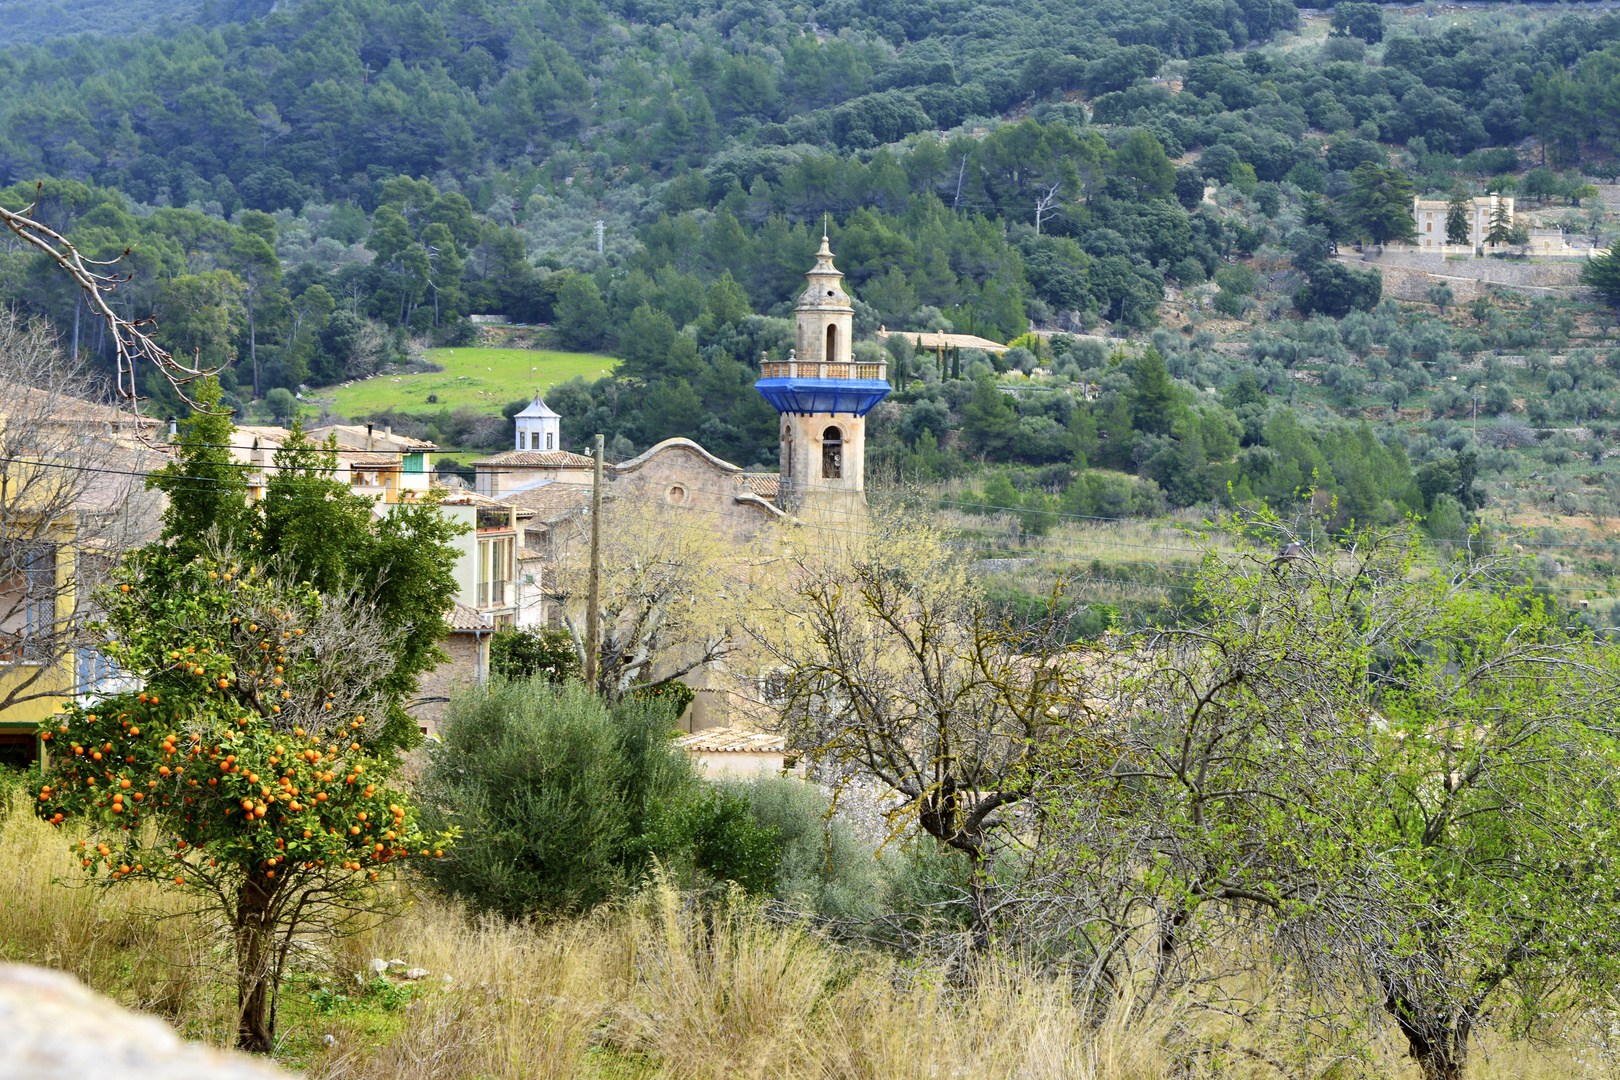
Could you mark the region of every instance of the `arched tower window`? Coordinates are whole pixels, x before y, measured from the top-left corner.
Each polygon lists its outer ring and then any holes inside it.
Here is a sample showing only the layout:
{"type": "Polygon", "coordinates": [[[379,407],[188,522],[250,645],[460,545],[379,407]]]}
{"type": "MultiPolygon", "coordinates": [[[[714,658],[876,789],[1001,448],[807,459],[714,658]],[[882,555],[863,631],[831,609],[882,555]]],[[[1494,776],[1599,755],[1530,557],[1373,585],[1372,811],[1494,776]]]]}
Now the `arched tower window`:
{"type": "Polygon", "coordinates": [[[828,426],[823,435],[822,474],[823,478],[838,479],[842,478],[842,453],[843,445],[841,429],[836,426],[828,426]]]}
{"type": "Polygon", "coordinates": [[[837,347],[837,326],[835,324],[827,326],[826,343],[826,350],[823,362],[830,363],[838,362],[839,358],[837,347]]]}

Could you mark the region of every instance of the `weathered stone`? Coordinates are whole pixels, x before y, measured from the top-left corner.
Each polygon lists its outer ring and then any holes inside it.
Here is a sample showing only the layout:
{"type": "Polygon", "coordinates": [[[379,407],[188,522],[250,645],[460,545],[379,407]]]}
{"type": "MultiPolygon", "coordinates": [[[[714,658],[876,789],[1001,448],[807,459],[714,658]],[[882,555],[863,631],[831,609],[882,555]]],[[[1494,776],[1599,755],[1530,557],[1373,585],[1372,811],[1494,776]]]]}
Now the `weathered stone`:
{"type": "Polygon", "coordinates": [[[87,1076],[114,1075],[123,1080],[290,1080],[293,1076],[268,1062],[183,1041],[173,1029],[159,1019],[132,1012],[81,985],[76,979],[63,973],[25,965],[0,965],[0,1080],[82,1080],[87,1076]]]}
{"type": "Polygon", "coordinates": [[[404,977],[409,980],[419,980],[431,973],[427,969],[418,967],[416,968],[411,968],[404,972],[404,977]]]}
{"type": "Polygon", "coordinates": [[[374,958],[368,962],[368,968],[374,975],[381,975],[387,972],[389,967],[388,961],[378,958],[374,958]]]}

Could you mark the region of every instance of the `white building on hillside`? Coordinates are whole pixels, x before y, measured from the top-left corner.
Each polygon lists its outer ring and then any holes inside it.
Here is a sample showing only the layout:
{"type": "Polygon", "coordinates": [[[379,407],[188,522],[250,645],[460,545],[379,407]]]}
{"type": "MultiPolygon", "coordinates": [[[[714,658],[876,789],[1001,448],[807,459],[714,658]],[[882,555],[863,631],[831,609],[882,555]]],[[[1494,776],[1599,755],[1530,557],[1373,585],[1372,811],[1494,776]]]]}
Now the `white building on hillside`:
{"type": "MultiPolygon", "coordinates": [[[[1446,226],[1449,204],[1448,200],[1426,200],[1415,196],[1413,214],[1416,225],[1417,245],[1420,249],[1438,249],[1449,246],[1458,248],[1463,245],[1448,244],[1446,226]]],[[[1487,196],[1473,196],[1468,202],[1469,239],[1466,244],[1477,251],[1487,247],[1486,238],[1490,231],[1492,218],[1499,208],[1504,210],[1509,227],[1514,223],[1515,199],[1491,193],[1487,196]]]]}

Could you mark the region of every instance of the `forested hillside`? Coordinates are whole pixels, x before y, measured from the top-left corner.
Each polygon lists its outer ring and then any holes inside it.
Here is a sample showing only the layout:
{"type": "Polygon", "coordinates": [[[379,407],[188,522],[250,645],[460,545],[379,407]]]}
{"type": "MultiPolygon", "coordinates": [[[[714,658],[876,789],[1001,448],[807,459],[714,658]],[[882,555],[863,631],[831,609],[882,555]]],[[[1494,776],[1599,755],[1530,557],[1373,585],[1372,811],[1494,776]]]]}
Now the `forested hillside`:
{"type": "MultiPolygon", "coordinates": [[[[878,328],[952,329],[1018,345],[1002,356],[917,357],[889,338],[898,391],[871,422],[874,473],[933,482],[1004,465],[980,481],[984,503],[1018,509],[1035,532],[1052,512],[1110,516],[1253,498],[1286,501],[1314,482],[1340,499],[1344,520],[1392,520],[1409,512],[1460,525],[1484,498],[1475,476],[1516,469],[1523,437],[1480,438],[1477,425],[1568,425],[1568,460],[1597,455],[1620,406],[1602,314],[1572,301],[1499,293],[1470,304],[1380,302],[1380,278],[1334,258],[1354,245],[1410,238],[1410,199],[1512,191],[1538,221],[1605,243],[1612,227],[1590,181],[1614,176],[1620,106],[1620,16],[1498,7],[1438,17],[1349,2],[1307,25],[1290,3],[829,3],[806,6],[304,0],[265,12],[210,6],[200,24],[143,35],[84,36],[0,51],[0,172],[7,206],[26,206],[43,180],[40,214],[99,258],[133,249],[119,300],[133,316],[156,315],[164,343],[227,367],[228,401],[249,413],[276,387],[307,392],[409,362],[418,345],[473,343],[475,312],[546,326],[548,345],[623,357],[615,376],[552,391],[571,440],[604,430],[618,455],[682,433],[745,465],[775,461],[775,416],[751,389],[759,356],[789,346],[791,301],[824,226],[857,301],[858,350],[879,350],[878,328]]],[[[107,346],[62,281],[14,244],[0,255],[0,295],[52,321],[73,351],[102,358],[107,346]]],[[[476,426],[445,411],[388,419],[449,443],[476,426]]]]}

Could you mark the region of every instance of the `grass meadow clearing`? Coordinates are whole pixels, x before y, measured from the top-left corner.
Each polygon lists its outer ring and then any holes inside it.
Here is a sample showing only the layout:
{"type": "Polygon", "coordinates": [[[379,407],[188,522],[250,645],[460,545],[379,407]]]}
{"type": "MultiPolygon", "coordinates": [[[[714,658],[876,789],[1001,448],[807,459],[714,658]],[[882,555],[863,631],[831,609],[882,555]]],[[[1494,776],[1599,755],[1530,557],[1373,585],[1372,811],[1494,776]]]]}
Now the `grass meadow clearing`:
{"type": "Polygon", "coordinates": [[[503,405],[581,376],[589,382],[609,374],[619,361],[604,355],[540,350],[469,347],[426,350],[424,356],[444,371],[402,375],[382,375],[317,392],[319,397],[335,399],[334,411],[355,417],[391,408],[413,412],[470,406],[483,412],[498,413],[503,405]]]}

